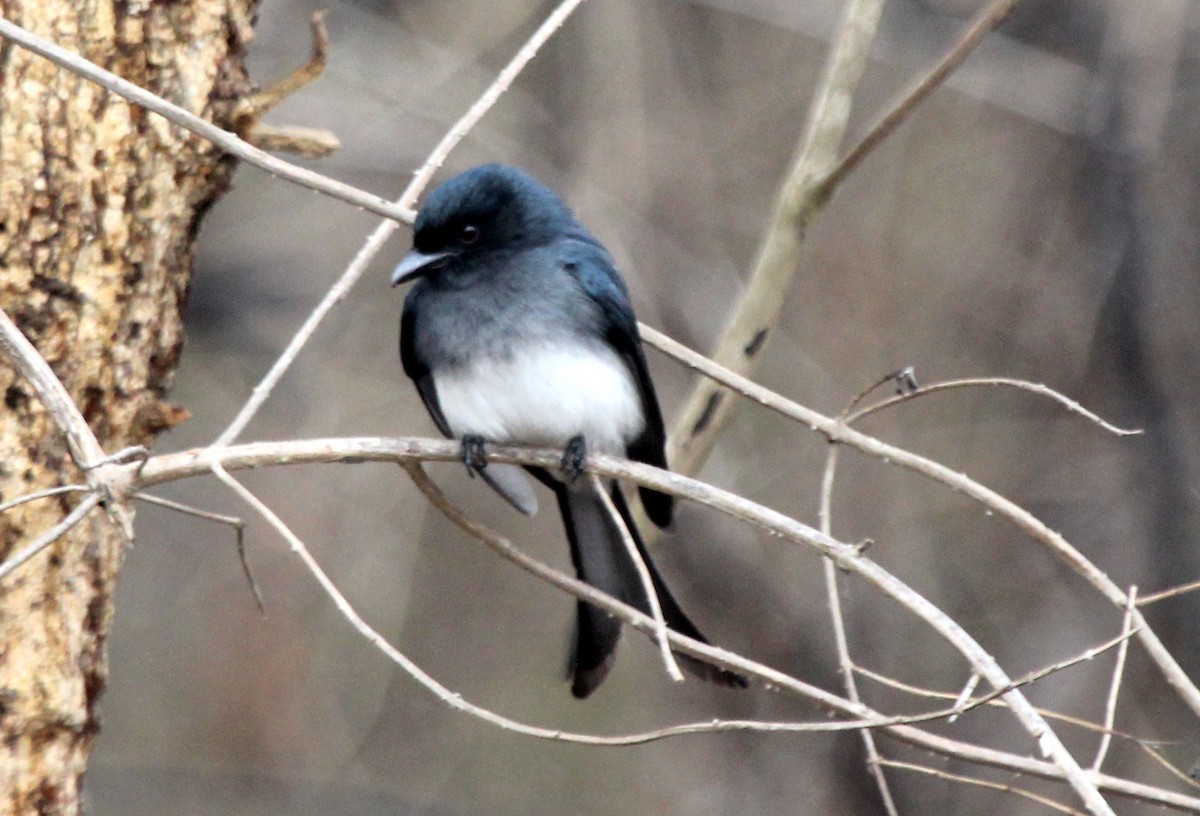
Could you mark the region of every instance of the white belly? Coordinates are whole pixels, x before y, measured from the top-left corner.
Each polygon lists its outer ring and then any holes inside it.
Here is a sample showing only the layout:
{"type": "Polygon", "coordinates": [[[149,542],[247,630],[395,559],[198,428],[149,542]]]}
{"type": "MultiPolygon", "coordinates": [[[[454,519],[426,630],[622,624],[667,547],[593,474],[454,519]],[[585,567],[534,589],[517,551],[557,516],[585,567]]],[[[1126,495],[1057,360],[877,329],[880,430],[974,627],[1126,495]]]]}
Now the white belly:
{"type": "Polygon", "coordinates": [[[440,406],[454,437],[475,434],[489,441],[562,447],[574,436],[584,435],[590,451],[623,454],[626,444],[640,433],[644,426],[641,403],[632,375],[622,360],[612,350],[575,345],[566,347],[542,346],[515,352],[510,360],[482,359],[433,376],[440,406]]]}

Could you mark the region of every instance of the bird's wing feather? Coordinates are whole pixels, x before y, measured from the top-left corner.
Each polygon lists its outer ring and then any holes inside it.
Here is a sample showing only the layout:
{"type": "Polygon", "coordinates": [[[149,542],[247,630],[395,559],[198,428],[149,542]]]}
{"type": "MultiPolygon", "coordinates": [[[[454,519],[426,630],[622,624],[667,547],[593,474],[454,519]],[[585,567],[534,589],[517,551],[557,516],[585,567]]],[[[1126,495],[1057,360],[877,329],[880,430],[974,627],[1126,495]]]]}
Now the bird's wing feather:
{"type": "Polygon", "coordinates": [[[448,438],[453,436],[440,406],[431,369],[416,353],[415,332],[415,312],[413,305],[415,299],[411,293],[405,302],[401,318],[400,343],[400,354],[404,372],[412,379],[427,410],[441,433],[448,438]]]}
{"type": "MultiPolygon", "coordinates": [[[[641,434],[628,445],[626,452],[631,459],[666,469],[665,443],[666,437],[662,414],[648,368],[628,292],[607,251],[589,234],[580,230],[563,242],[562,265],[575,279],[586,294],[599,307],[606,339],[620,355],[633,374],[641,401],[645,424],[641,434]]],[[[674,500],[668,495],[640,487],[639,492],[648,517],[659,526],[666,526],[671,520],[674,500]]]]}

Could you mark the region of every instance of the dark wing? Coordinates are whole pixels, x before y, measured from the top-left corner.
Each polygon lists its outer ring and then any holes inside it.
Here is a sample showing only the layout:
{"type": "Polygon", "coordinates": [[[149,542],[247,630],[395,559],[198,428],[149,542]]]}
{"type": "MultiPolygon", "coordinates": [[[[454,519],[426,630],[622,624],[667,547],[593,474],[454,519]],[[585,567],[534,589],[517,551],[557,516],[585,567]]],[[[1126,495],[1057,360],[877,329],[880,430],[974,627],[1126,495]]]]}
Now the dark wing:
{"type": "MultiPolygon", "coordinates": [[[[434,379],[430,369],[415,351],[415,320],[412,305],[413,299],[411,295],[406,299],[401,318],[400,343],[400,353],[403,369],[413,381],[428,412],[441,433],[450,439],[453,435],[439,403],[434,379]]],[[[517,466],[501,464],[493,464],[477,471],[483,480],[518,511],[528,516],[536,515],[538,508],[537,498],[522,470],[517,466]]]]}
{"type": "Polygon", "coordinates": [[[415,348],[415,316],[413,307],[414,299],[411,294],[405,300],[401,318],[400,337],[400,355],[404,372],[412,379],[427,410],[441,433],[449,438],[452,434],[438,401],[435,385],[431,370],[417,354],[415,348]]]}
{"type": "MultiPolygon", "coordinates": [[[[666,437],[662,415],[648,368],[627,290],[607,251],[589,234],[579,228],[563,243],[562,262],[564,267],[579,283],[586,294],[599,306],[605,338],[624,360],[633,374],[641,400],[645,424],[643,432],[626,447],[628,458],[662,468],[667,469],[665,450],[666,437]]],[[[639,487],[639,493],[648,517],[661,528],[671,522],[674,500],[670,495],[639,487]]]]}

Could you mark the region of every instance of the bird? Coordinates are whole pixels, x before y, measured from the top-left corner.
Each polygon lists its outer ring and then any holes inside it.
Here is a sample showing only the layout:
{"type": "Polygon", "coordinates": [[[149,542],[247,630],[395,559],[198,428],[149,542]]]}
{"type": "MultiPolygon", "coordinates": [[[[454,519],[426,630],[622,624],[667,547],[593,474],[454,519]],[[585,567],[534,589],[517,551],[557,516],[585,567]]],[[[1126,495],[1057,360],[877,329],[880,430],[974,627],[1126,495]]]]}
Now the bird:
{"type": "MultiPolygon", "coordinates": [[[[467,169],[432,190],[415,217],[412,248],[393,270],[392,286],[414,282],[403,303],[400,330],[401,364],[442,435],[461,441],[462,462],[516,508],[529,516],[537,512],[537,497],[522,469],[485,461],[487,443],[548,446],[564,450],[560,469],[533,467],[524,469],[555,494],[578,578],[650,615],[648,595],[614,518],[581,472],[589,451],[618,455],[666,469],[664,422],[646,360],[627,288],[607,249],[582,225],[558,195],[522,169],[495,163],[467,169]]],[[[567,669],[573,696],[582,699],[594,692],[612,669],[621,628],[619,619],[579,599],[567,669]]],[[[646,566],[666,624],[680,634],[708,643],[674,599],[649,556],[620,487],[611,479],[606,487],[646,566]]],[[[673,497],[642,486],[638,489],[647,518],[662,528],[672,522],[673,497]]],[[[681,654],[678,661],[693,674],[723,686],[745,687],[744,677],[681,654]]]]}

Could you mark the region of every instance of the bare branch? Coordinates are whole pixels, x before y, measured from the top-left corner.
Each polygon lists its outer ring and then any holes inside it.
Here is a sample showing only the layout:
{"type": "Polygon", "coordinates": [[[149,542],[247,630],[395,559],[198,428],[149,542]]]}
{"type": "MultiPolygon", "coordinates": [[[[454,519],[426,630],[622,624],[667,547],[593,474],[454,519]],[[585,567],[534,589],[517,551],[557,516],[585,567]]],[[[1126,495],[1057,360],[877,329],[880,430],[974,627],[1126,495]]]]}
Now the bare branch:
{"type": "MultiPolygon", "coordinates": [[[[1107,754],[1111,741],[1111,730],[1114,726],[1117,702],[1125,665],[1128,648],[1128,639],[1122,641],[1118,650],[1105,708],[1104,729],[1097,752],[1091,767],[1093,771],[1099,771],[1107,754]]],[[[1125,615],[1122,626],[1122,634],[1131,633],[1133,622],[1133,613],[1136,607],[1137,586],[1131,586],[1125,615]]]]}
{"type": "MultiPolygon", "coordinates": [[[[81,466],[100,460],[104,455],[102,448],[66,389],[42,356],[4,311],[0,308],[0,347],[12,366],[27,380],[59,429],[69,440],[73,455],[78,456],[77,463],[81,466]]],[[[0,24],[6,22],[0,17],[0,24]]]]}
{"type": "Polygon", "coordinates": [[[865,158],[909,117],[919,104],[940,87],[974,50],[986,35],[1009,16],[1020,0],[993,0],[993,2],[978,14],[961,37],[930,71],[913,83],[894,106],[869,129],[867,133],[843,158],[822,181],[818,192],[828,199],[840,184],[865,158]]]}
{"type": "Polygon", "coordinates": [[[997,790],[1036,802],[1062,813],[1086,816],[1082,812],[1045,797],[1024,789],[1009,785],[956,774],[926,766],[895,760],[882,760],[883,764],[887,766],[926,774],[949,781],[997,790]]]}
{"type": "MultiPolygon", "coordinates": [[[[586,469],[611,478],[630,479],[648,487],[698,500],[718,510],[771,530],[788,540],[805,543],[870,582],[912,612],[955,647],[994,688],[1008,688],[1012,682],[993,657],[956,622],[914,590],[865,556],[855,547],[839,542],[802,523],[731,493],[675,473],[603,455],[589,456],[586,469]]],[[[154,460],[174,459],[177,477],[220,463],[228,467],[255,460],[247,453],[269,451],[271,455],[257,460],[258,465],[300,460],[307,455],[312,462],[342,457],[413,462],[417,451],[423,451],[423,458],[449,460],[458,456],[458,445],[448,441],[401,439],[349,439],[244,445],[234,449],[212,450],[159,457],[147,462],[142,474],[142,485],[152,484],[155,477],[164,478],[164,470],[154,460]]],[[[1097,790],[1045,721],[1017,689],[1011,689],[1004,694],[1014,714],[1094,813],[1112,813],[1097,790]]],[[[489,461],[554,467],[561,456],[560,451],[504,447],[496,447],[489,453],[489,461]]],[[[723,668],[740,668],[726,652],[721,654],[723,668]]],[[[683,650],[690,654],[700,654],[691,643],[683,650]]]]}
{"type": "Polygon", "coordinates": [[[235,417],[212,444],[216,447],[222,447],[234,441],[254,417],[331,309],[345,298],[379,250],[397,227],[397,221],[384,221],[371,235],[343,273],[305,320],[302,326],[292,337],[284,350],[254,389],[235,417]]]}
{"type": "MultiPolygon", "coordinates": [[[[824,581],[834,635],[838,664],[847,698],[856,703],[862,702],[853,669],[854,665],[850,655],[839,588],[837,567],[831,559],[825,558],[823,562],[824,581]]],[[[890,816],[899,816],[885,773],[880,764],[880,756],[874,736],[869,730],[863,729],[860,733],[867,759],[867,765],[879,791],[885,812],[890,816]]],[[[838,446],[830,445],[827,451],[825,467],[822,480],[818,512],[820,529],[825,535],[831,535],[831,508],[833,487],[838,455],[838,446]]]]}
{"type": "Polygon", "coordinates": [[[387,218],[411,224],[413,213],[378,196],[282,160],[250,144],[237,136],[178,106],[102,68],[79,55],[35,35],[0,16],[0,35],[68,70],[73,72],[205,139],[229,153],[275,176],[387,218]]]}
{"type": "Polygon", "coordinates": [[[1144,596],[1138,600],[1137,605],[1139,607],[1148,606],[1173,597],[1195,591],[1200,588],[1200,579],[1172,588],[1148,595],[1144,596]]]}
{"type": "Polygon", "coordinates": [[[69,531],[100,503],[100,496],[96,493],[90,493],[72,511],[53,527],[0,564],[0,582],[6,577],[22,565],[54,543],[69,531]]]}
{"type": "MultiPolygon", "coordinates": [[[[883,442],[785,398],[716,363],[644,324],[638,324],[643,340],[672,357],[738,393],[801,423],[822,434],[831,441],[841,443],[944,484],[1004,518],[1035,541],[1040,542],[1118,608],[1125,609],[1126,593],[1060,534],[1052,530],[1028,511],[983,485],[937,462],[883,442]]],[[[1140,641],[1167,681],[1196,715],[1200,717],[1200,692],[1139,612],[1135,610],[1134,624],[1140,641]]]]}
{"type": "Polygon", "coordinates": [[[0,513],[25,503],[68,493],[84,492],[85,493],[92,492],[93,488],[83,485],[68,485],[50,488],[19,496],[6,502],[0,504],[0,513]]]}

